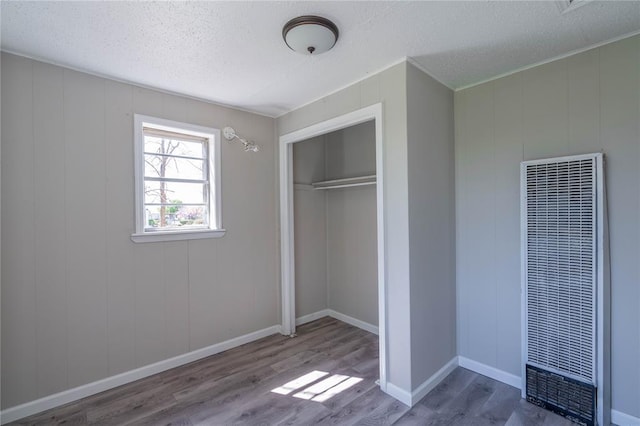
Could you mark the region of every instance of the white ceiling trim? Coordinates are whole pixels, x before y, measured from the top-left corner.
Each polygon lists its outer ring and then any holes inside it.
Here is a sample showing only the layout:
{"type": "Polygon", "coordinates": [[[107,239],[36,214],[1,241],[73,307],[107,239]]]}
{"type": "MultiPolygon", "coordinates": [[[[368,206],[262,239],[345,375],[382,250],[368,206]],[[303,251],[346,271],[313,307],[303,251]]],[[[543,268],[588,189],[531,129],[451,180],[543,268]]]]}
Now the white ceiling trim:
{"type": "MultiPolygon", "coordinates": [[[[611,39],[578,49],[572,51],[546,60],[537,62],[511,71],[494,76],[484,80],[454,89],[455,92],[460,91],[487,83],[508,76],[527,70],[546,64],[563,59],[597,48],[622,40],[638,35],[640,35],[640,30],[620,36],[611,39]]],[[[593,1],[591,0],[583,0],[586,1],[593,1]]]]}
{"type": "Polygon", "coordinates": [[[568,0],[540,1],[437,2],[421,1],[332,1],[307,1],[269,2],[1,2],[1,50],[92,75],[186,98],[275,118],[336,93],[400,63],[406,61],[452,90],[461,90],[572,55],[640,33],[640,2],[575,0],[567,9],[568,0]],[[297,55],[285,47],[279,30],[287,18],[311,13],[330,18],[341,28],[340,40],[330,54],[313,57],[297,55]]]}
{"type": "Polygon", "coordinates": [[[446,87],[454,91],[455,91],[455,88],[438,78],[429,70],[422,64],[421,64],[411,57],[407,57],[406,60],[420,70],[441,84],[446,87]]]}
{"type": "Polygon", "coordinates": [[[57,62],[1,48],[0,51],[75,71],[116,82],[122,83],[149,90],[153,90],[161,93],[181,97],[222,107],[275,119],[279,118],[291,112],[312,104],[385,71],[403,62],[408,62],[444,86],[456,92],[461,91],[506,77],[524,71],[559,60],[564,59],[600,47],[635,36],[640,34],[640,30],[633,32],[563,54],[543,61],[538,62],[474,83],[456,88],[452,87],[436,77],[421,64],[411,57],[404,57],[370,73],[359,79],[355,80],[311,101],[306,102],[278,115],[272,115],[236,106],[213,101],[212,100],[172,91],[153,86],[141,84],[137,82],[126,80],[57,62]]]}
{"type": "Polygon", "coordinates": [[[9,49],[1,48],[0,51],[6,53],[22,57],[36,61],[56,66],[73,71],[79,72],[96,77],[112,81],[129,85],[140,88],[150,90],[169,95],[178,96],[183,98],[218,106],[248,113],[275,119],[277,116],[253,110],[219,102],[208,99],[169,90],[154,86],[144,84],[130,80],[128,80],[97,72],[42,58],[32,55],[25,54],[21,52],[15,52],[9,49]]]}
{"type": "Polygon", "coordinates": [[[391,68],[408,60],[410,58],[404,57],[387,65],[379,69],[373,71],[369,73],[363,77],[344,85],[339,88],[321,96],[311,101],[302,104],[293,108],[292,109],[277,116],[274,118],[279,118],[293,111],[297,110],[321,100],[339,92],[354,85],[366,80],[371,77],[381,73],[391,68]]]}

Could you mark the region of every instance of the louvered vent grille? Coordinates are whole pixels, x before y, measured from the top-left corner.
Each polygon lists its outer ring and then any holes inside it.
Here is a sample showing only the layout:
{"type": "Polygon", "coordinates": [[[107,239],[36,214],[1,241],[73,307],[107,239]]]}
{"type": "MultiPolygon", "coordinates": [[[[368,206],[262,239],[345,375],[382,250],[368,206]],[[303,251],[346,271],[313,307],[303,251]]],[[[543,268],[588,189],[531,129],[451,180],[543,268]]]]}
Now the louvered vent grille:
{"type": "Polygon", "coordinates": [[[566,373],[589,383],[595,383],[595,275],[596,203],[595,158],[570,161],[526,164],[525,174],[526,182],[526,304],[527,362],[560,373],[566,373]]]}

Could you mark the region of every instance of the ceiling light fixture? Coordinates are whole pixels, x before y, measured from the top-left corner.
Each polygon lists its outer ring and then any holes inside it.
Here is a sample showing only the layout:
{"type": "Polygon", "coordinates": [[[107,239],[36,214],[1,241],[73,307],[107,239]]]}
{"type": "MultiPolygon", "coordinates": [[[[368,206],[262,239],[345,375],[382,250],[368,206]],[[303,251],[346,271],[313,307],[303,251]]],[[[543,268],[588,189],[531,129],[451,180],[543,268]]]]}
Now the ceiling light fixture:
{"type": "Polygon", "coordinates": [[[327,19],[322,17],[309,15],[295,18],[286,23],[282,31],[283,38],[288,47],[297,52],[303,54],[316,55],[330,50],[336,43],[339,36],[339,32],[337,27],[334,23],[327,19]]]}

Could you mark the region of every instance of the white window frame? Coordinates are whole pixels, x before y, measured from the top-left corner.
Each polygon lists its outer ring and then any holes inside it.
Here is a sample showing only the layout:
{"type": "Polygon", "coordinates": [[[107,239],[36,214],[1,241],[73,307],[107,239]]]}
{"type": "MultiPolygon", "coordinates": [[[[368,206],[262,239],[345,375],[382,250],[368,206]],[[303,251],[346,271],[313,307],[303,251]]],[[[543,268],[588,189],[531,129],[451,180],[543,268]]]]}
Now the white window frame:
{"type": "Polygon", "coordinates": [[[138,114],[134,114],[134,146],[135,206],[135,233],[131,235],[131,240],[137,243],[214,238],[223,237],[226,231],[222,228],[221,207],[220,149],[220,130],[218,129],[138,114]],[[208,174],[209,190],[208,227],[200,229],[176,229],[157,231],[145,231],[144,184],[144,130],[145,126],[160,130],[190,135],[207,139],[208,155],[208,174]]]}

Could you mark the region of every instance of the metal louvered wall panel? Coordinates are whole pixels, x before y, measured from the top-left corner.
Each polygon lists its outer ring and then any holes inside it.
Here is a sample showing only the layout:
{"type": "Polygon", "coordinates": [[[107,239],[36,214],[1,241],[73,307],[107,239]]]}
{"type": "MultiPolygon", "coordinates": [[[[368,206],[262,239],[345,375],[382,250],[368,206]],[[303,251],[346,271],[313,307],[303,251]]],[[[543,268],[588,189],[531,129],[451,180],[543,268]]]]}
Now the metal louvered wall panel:
{"type": "Polygon", "coordinates": [[[528,361],[542,367],[546,367],[561,373],[567,373],[592,383],[595,375],[595,163],[593,159],[526,165],[527,223],[527,307],[528,361]]]}
{"type": "Polygon", "coordinates": [[[598,390],[598,291],[601,263],[599,245],[602,198],[602,154],[592,154],[569,157],[522,162],[523,289],[524,333],[523,340],[524,378],[523,394],[531,401],[588,424],[596,424],[594,410],[596,394],[598,390]],[[556,390],[574,388],[584,383],[583,395],[593,395],[575,401],[571,399],[575,392],[556,390]],[[566,408],[557,401],[569,401],[566,408]],[[549,393],[548,389],[554,389],[554,394],[549,393]],[[565,383],[576,383],[570,387],[565,383]]]}

